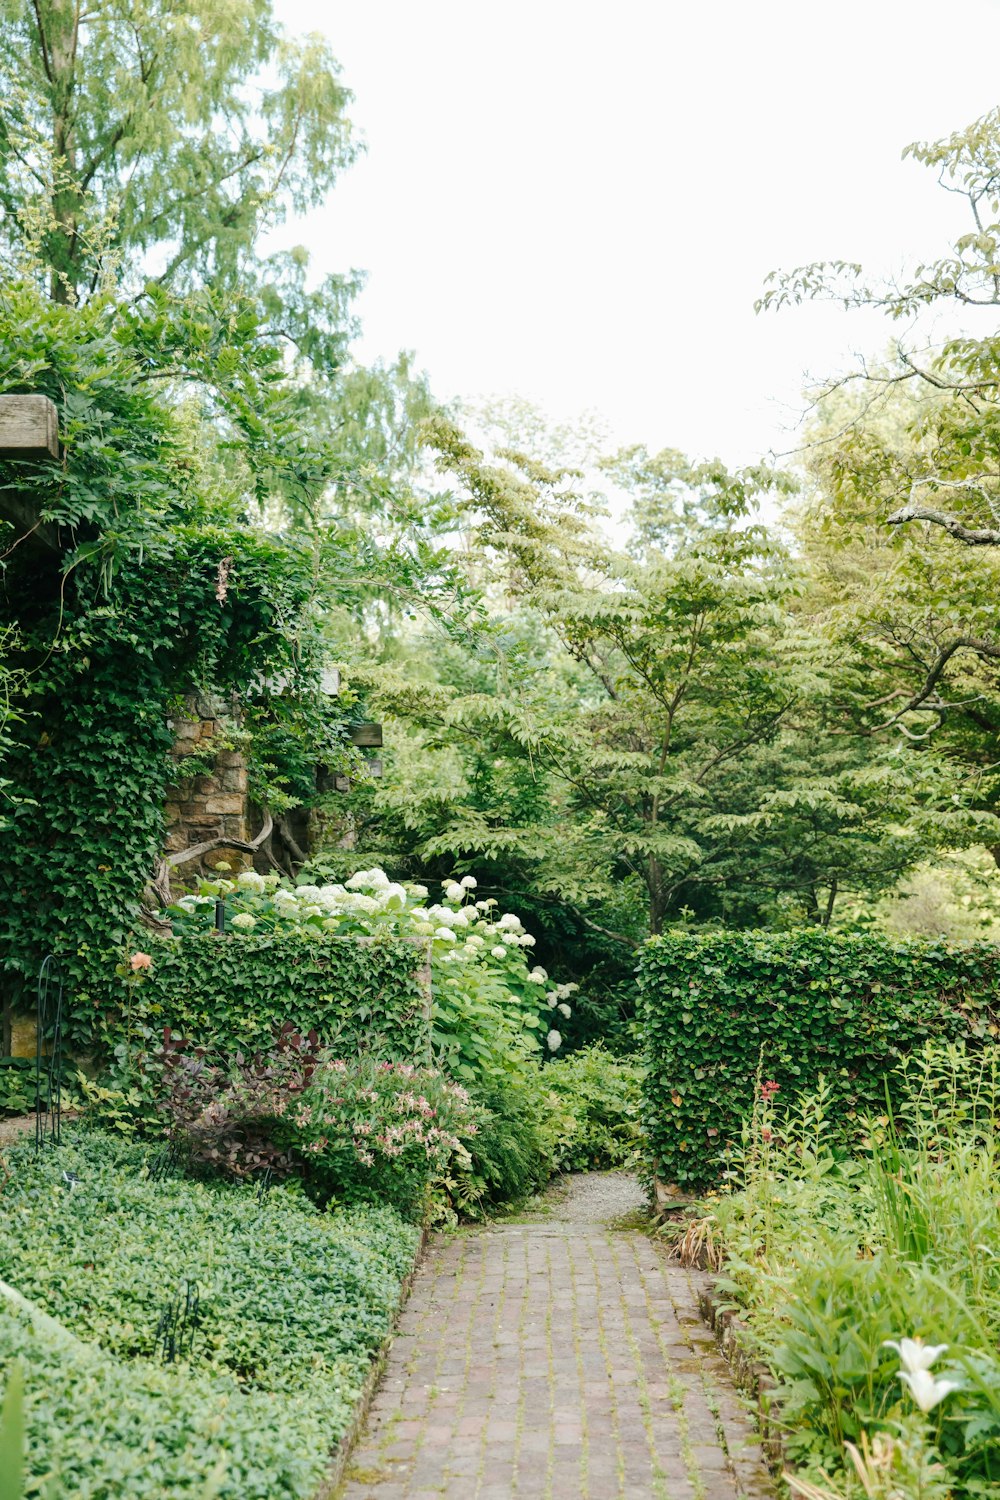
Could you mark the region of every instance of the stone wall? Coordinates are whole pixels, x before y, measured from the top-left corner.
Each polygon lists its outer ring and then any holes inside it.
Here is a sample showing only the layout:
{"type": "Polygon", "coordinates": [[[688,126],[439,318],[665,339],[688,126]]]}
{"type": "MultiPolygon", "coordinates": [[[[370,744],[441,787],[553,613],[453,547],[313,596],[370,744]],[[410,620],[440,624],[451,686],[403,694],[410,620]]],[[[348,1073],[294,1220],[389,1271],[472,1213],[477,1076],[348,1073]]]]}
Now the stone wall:
{"type": "MultiPolygon", "coordinates": [[[[176,853],[219,835],[247,842],[252,837],[251,816],[248,794],[248,774],[245,760],[240,750],[226,747],[232,739],[232,719],[226,720],[219,701],[200,696],[186,699],[183,713],[174,718],[175,742],[171,753],[178,766],[178,781],[170,788],[165,806],[166,832],[165,853],[176,853]],[[197,756],[198,766],[193,775],[181,776],[186,761],[197,756]]],[[[235,868],[250,866],[251,856],[221,847],[206,854],[200,862],[210,868],[222,860],[235,868]]],[[[172,870],[178,884],[195,874],[194,866],[181,864],[172,870]]]]}

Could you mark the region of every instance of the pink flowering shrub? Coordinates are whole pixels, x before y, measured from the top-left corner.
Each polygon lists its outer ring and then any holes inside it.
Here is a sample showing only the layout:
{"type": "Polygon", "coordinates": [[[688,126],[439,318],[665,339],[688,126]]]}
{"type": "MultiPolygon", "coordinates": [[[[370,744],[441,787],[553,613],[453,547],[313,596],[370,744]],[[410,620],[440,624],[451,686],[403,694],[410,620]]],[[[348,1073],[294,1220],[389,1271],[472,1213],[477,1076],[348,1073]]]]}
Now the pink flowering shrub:
{"type": "Polygon", "coordinates": [[[310,1178],[328,1195],[344,1201],[388,1201],[406,1216],[420,1218],[430,1184],[444,1182],[453,1166],[467,1166],[469,1159],[465,1144],[477,1131],[477,1112],[465,1090],[433,1068],[363,1057],[348,1061],[330,1058],[320,1063],[300,1099],[290,1106],[286,1118],[295,1134],[296,1148],[308,1161],[310,1178]]]}
{"type": "Polygon", "coordinates": [[[286,1023],[267,1052],[216,1059],[166,1030],[158,1061],[158,1103],[166,1134],[192,1165],[235,1179],[298,1173],[322,1200],[389,1202],[402,1213],[419,1219],[431,1184],[444,1182],[452,1166],[468,1166],[466,1142],[476,1133],[478,1113],[465,1090],[432,1068],[362,1056],[344,1060],[322,1049],[314,1032],[304,1037],[286,1023]]]}

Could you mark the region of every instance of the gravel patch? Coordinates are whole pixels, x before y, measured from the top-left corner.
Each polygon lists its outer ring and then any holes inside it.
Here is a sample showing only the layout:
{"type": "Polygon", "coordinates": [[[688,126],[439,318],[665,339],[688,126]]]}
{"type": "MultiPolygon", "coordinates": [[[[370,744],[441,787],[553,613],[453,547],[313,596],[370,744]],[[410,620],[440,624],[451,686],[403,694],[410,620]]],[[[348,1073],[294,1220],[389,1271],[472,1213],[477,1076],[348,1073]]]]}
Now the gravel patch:
{"type": "Polygon", "coordinates": [[[634,1214],[648,1208],[648,1199],[637,1178],[632,1174],[615,1172],[586,1172],[571,1174],[564,1178],[553,1196],[550,1212],[550,1219],[560,1222],[607,1224],[634,1214]]]}

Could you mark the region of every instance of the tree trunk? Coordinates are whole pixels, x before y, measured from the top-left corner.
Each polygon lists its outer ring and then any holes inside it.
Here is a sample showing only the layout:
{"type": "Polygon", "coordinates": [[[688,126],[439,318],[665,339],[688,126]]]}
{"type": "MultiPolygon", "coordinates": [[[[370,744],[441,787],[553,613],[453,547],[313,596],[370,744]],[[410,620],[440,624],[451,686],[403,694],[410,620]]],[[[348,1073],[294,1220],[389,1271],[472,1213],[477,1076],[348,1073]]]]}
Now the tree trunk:
{"type": "Polygon", "coordinates": [[[74,301],[79,278],[79,267],[77,263],[80,199],[76,178],[77,165],[75,135],[73,125],[73,104],[79,31],[79,0],[50,0],[48,5],[39,7],[41,37],[47,51],[52,107],[52,139],[54,180],[52,198],[53,228],[50,241],[50,295],[53,301],[63,305],[74,301]]]}

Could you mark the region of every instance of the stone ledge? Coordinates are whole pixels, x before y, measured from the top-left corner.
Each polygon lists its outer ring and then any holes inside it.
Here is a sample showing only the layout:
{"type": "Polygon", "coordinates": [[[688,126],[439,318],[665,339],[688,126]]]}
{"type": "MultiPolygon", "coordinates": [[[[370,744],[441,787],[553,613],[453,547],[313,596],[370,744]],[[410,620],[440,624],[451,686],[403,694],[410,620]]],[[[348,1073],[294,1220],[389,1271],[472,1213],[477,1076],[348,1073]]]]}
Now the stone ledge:
{"type": "Polygon", "coordinates": [[[700,1288],[698,1299],[699,1312],[714,1334],[718,1346],[730,1369],[734,1384],[755,1406],[761,1441],[761,1450],[772,1472],[779,1473],[788,1467],[780,1421],[780,1407],[772,1395],[778,1387],[767,1366],[754,1355],[751,1345],[749,1331],[735,1309],[724,1306],[714,1281],[700,1288]]]}

